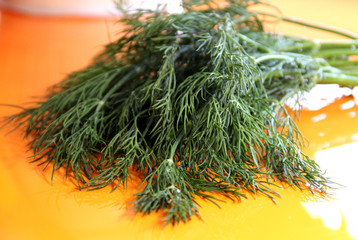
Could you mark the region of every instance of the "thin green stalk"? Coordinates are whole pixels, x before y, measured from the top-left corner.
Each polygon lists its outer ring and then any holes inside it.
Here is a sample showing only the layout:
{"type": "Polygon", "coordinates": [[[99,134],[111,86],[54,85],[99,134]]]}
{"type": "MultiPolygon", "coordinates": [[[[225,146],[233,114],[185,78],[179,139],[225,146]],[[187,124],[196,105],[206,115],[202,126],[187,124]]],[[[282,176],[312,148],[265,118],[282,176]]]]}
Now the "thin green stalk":
{"type": "Polygon", "coordinates": [[[353,50],[358,49],[358,42],[354,40],[355,41],[345,42],[333,42],[319,41],[315,41],[315,43],[318,43],[320,49],[328,49],[337,48],[341,49],[346,48],[351,49],[353,50]]]}
{"type": "MultiPolygon", "coordinates": [[[[238,35],[240,39],[243,43],[247,44],[247,43],[257,47],[257,49],[265,53],[271,53],[272,51],[272,49],[261,44],[244,35],[239,33],[238,35]]],[[[227,35],[233,40],[231,41],[235,41],[235,40],[231,38],[231,36],[227,35]]]]}
{"type": "Polygon", "coordinates": [[[358,39],[358,35],[354,33],[345,30],[330,26],[310,22],[300,19],[291,17],[283,16],[278,16],[273,14],[262,12],[258,12],[260,16],[261,15],[272,17],[273,17],[281,21],[285,21],[286,22],[295,24],[311,28],[327,32],[335,34],[352,39],[358,39]]]}
{"type": "Polygon", "coordinates": [[[325,42],[316,40],[314,41],[308,41],[308,40],[301,43],[297,43],[297,44],[286,47],[280,49],[280,51],[291,52],[303,52],[307,51],[307,50],[316,52],[328,49],[342,49],[353,50],[358,49],[358,42],[353,41],[351,42],[325,42]]]}
{"type": "Polygon", "coordinates": [[[353,76],[357,76],[358,78],[358,69],[354,69],[356,70],[348,71],[350,70],[345,71],[344,70],[345,74],[353,76]]]}
{"type": "Polygon", "coordinates": [[[320,48],[320,44],[316,42],[312,41],[307,41],[303,43],[297,43],[297,44],[282,48],[278,49],[281,51],[286,52],[303,52],[307,50],[315,49],[319,49],[320,48]]]}
{"type": "Polygon", "coordinates": [[[255,59],[255,61],[258,65],[259,64],[266,61],[277,60],[292,60],[292,57],[284,54],[271,54],[267,55],[261,56],[255,59]]]}
{"type": "Polygon", "coordinates": [[[343,55],[348,56],[354,55],[358,55],[358,49],[342,48],[335,48],[331,49],[327,49],[319,51],[313,54],[315,55],[315,56],[327,58],[328,57],[343,55]]]}
{"type": "Polygon", "coordinates": [[[342,86],[358,86],[358,76],[354,76],[348,75],[341,73],[324,73],[322,79],[321,79],[316,83],[323,84],[338,84],[342,86]]]}
{"type": "Polygon", "coordinates": [[[329,60],[328,63],[330,66],[337,67],[345,69],[350,68],[357,69],[358,67],[358,61],[344,60],[329,60]]]}

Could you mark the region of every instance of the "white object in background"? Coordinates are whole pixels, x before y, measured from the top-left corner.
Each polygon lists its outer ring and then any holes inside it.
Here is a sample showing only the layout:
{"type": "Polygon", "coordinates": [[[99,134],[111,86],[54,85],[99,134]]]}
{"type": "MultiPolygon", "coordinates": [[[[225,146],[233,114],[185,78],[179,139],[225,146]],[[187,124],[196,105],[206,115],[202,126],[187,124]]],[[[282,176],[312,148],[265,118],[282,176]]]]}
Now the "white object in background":
{"type": "Polygon", "coordinates": [[[358,220],[358,208],[357,204],[358,198],[358,186],[357,175],[358,163],[357,159],[358,151],[358,142],[354,142],[349,144],[344,145],[324,150],[316,153],[315,157],[316,161],[320,166],[321,168],[331,180],[345,186],[338,189],[331,190],[334,194],[334,200],[314,202],[315,201],[303,203],[303,205],[312,217],[320,217],[326,225],[328,227],[332,229],[339,229],[344,222],[348,232],[353,239],[358,239],[358,230],[357,226],[358,220]]]}
{"type": "Polygon", "coordinates": [[[45,15],[83,15],[94,16],[109,15],[114,13],[116,8],[113,0],[0,0],[0,6],[18,11],[24,12],[32,14],[45,15]]]}
{"type": "MultiPolygon", "coordinates": [[[[0,6],[11,9],[32,14],[43,15],[71,15],[102,16],[118,14],[116,7],[115,0],[0,0],[0,6]]],[[[160,5],[167,4],[166,10],[171,13],[179,13],[183,11],[181,4],[181,0],[123,0],[129,10],[134,10],[138,8],[147,9],[156,9],[159,3],[160,5]]]]}
{"type": "Polygon", "coordinates": [[[166,5],[166,11],[170,13],[181,13],[183,12],[182,1],[180,0],[126,0],[125,2],[129,9],[135,10],[136,9],[150,9],[154,10],[156,9],[158,5],[166,5]]]}
{"type": "MultiPolygon", "coordinates": [[[[300,106],[304,109],[314,111],[318,110],[328,105],[345,96],[353,95],[357,104],[358,102],[358,89],[354,88],[353,90],[349,88],[345,87],[341,87],[337,84],[318,84],[309,91],[310,92],[305,93],[300,97],[299,102],[300,106]]],[[[290,99],[285,103],[289,106],[297,110],[296,100],[294,99],[290,99]]]]}

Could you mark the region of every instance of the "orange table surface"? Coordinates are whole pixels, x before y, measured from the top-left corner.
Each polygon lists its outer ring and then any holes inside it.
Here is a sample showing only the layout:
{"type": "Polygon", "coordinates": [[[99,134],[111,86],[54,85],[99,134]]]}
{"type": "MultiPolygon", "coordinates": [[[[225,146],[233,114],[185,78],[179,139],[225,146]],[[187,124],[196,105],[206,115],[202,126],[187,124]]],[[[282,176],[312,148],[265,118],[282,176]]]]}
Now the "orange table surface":
{"type": "MultiPolygon", "coordinates": [[[[164,228],[160,221],[160,213],[143,216],[133,213],[127,201],[135,191],[134,185],[125,190],[121,189],[111,193],[109,188],[90,192],[76,190],[74,186],[57,174],[51,184],[49,174],[29,162],[31,153],[26,151],[26,140],[22,139],[20,130],[7,135],[5,130],[0,130],[0,240],[31,240],[54,239],[78,240],[117,239],[302,239],[358,239],[350,213],[357,213],[356,209],[345,209],[341,205],[325,203],[318,205],[310,204],[311,196],[307,193],[291,189],[277,189],[282,198],[276,198],[277,204],[273,204],[271,200],[262,196],[251,197],[241,202],[226,202],[220,204],[221,208],[199,199],[202,220],[195,217],[189,223],[164,228]],[[335,208],[337,214],[328,218],[324,214],[335,208]],[[318,211],[324,204],[327,210],[318,211]]],[[[99,18],[53,17],[30,16],[2,10],[2,21],[0,27],[0,103],[20,105],[33,101],[33,97],[45,94],[48,87],[64,78],[68,73],[86,66],[94,55],[101,50],[102,45],[115,38],[121,27],[110,19],[99,18]]],[[[323,159],[322,164],[330,156],[335,158],[333,164],[347,172],[354,173],[348,162],[342,161],[357,155],[356,144],[358,129],[358,108],[350,97],[344,97],[317,111],[302,111],[298,125],[310,144],[304,151],[313,158],[323,159]]],[[[292,1],[276,0],[271,2],[279,4],[285,14],[333,25],[358,33],[358,1],[352,0],[316,0],[296,0],[292,1]]],[[[276,24],[272,30],[321,38],[338,38],[340,37],[286,24],[276,24]]],[[[17,112],[16,108],[0,105],[0,118],[17,112]]],[[[348,188],[348,196],[352,196],[352,201],[358,201],[354,188],[348,188]]]]}

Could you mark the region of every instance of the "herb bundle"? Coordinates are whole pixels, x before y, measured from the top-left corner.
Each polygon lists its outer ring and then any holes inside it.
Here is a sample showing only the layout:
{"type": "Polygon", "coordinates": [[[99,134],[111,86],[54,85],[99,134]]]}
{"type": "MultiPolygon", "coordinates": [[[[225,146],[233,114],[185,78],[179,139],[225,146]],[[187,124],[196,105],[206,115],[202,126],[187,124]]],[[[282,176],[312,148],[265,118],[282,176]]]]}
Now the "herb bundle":
{"type": "MultiPolygon", "coordinates": [[[[323,175],[318,165],[301,151],[304,141],[285,103],[288,99],[296,98],[313,87],[317,83],[336,83],[349,86],[358,85],[356,70],[357,62],[350,60],[350,55],[357,54],[358,42],[321,42],[265,32],[263,14],[248,10],[251,6],[262,3],[257,0],[224,0],[217,4],[211,0],[183,1],[184,13],[171,15],[161,8],[154,10],[141,10],[131,13],[124,11],[121,20],[127,27],[120,39],[107,45],[88,68],[71,74],[62,82],[53,87],[44,100],[7,119],[8,123],[25,128],[25,136],[30,138],[29,147],[34,153],[35,162],[53,168],[53,173],[62,168],[76,180],[80,189],[98,189],[110,185],[115,189],[121,186],[126,187],[133,171],[143,174],[141,190],[135,196],[135,209],[144,214],[164,209],[166,215],[165,222],[175,224],[189,220],[192,215],[198,215],[196,196],[215,202],[214,191],[231,199],[240,199],[248,193],[264,194],[272,198],[277,194],[270,186],[280,183],[314,192],[326,192],[330,182],[323,175]]],[[[354,39],[350,34],[282,17],[266,14],[275,18],[339,34],[354,39]]]]}

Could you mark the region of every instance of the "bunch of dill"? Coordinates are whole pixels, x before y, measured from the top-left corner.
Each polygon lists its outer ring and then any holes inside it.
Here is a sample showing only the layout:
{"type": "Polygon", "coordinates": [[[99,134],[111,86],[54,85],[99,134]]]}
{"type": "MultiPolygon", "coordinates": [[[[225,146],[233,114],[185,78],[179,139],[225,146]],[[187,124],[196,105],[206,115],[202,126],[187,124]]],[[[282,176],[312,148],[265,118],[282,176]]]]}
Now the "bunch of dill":
{"type": "MultiPolygon", "coordinates": [[[[30,137],[29,147],[34,153],[34,158],[39,164],[52,167],[54,173],[61,168],[66,169],[67,174],[73,176],[81,189],[97,189],[112,185],[114,189],[120,186],[126,187],[133,171],[143,173],[142,188],[136,195],[135,210],[145,214],[160,210],[166,211],[166,223],[184,222],[199,213],[195,196],[215,201],[212,191],[234,199],[239,199],[249,192],[256,194],[261,193],[273,198],[277,194],[270,186],[282,182],[291,186],[316,192],[325,192],[329,182],[322,174],[316,163],[301,151],[303,139],[284,103],[287,99],[294,98],[309,90],[318,82],[333,82],[349,85],[357,85],[358,77],[347,71],[357,64],[349,59],[349,55],[358,53],[351,46],[358,46],[357,42],[345,43],[322,43],[265,32],[261,14],[247,10],[253,5],[260,4],[260,0],[226,0],[217,5],[211,0],[183,1],[184,12],[179,14],[168,14],[162,7],[155,10],[139,10],[134,13],[125,12],[121,20],[128,27],[117,41],[110,43],[88,68],[69,75],[67,79],[55,86],[44,100],[7,119],[17,127],[25,127],[25,136],[30,137]]],[[[278,16],[281,20],[305,24],[278,16]]],[[[321,30],[320,26],[308,25],[321,30]]]]}

